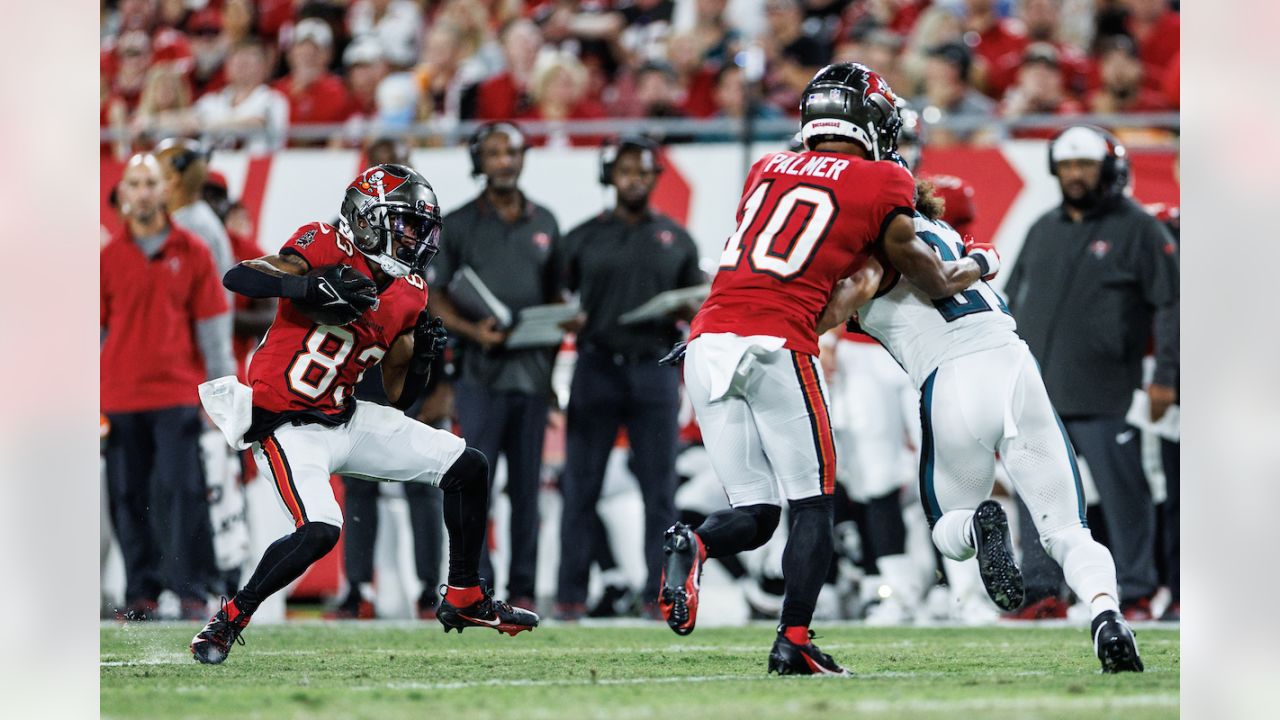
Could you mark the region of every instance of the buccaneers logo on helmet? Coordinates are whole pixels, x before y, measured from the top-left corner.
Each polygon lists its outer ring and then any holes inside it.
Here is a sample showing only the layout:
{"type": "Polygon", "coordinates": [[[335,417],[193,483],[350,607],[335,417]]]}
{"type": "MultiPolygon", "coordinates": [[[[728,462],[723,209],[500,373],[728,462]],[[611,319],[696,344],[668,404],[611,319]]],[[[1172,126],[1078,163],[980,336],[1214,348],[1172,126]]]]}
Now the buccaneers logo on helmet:
{"type": "Polygon", "coordinates": [[[406,177],[399,177],[379,167],[375,167],[367,170],[357,177],[349,187],[373,198],[380,198],[391,192],[408,180],[406,177]]]}

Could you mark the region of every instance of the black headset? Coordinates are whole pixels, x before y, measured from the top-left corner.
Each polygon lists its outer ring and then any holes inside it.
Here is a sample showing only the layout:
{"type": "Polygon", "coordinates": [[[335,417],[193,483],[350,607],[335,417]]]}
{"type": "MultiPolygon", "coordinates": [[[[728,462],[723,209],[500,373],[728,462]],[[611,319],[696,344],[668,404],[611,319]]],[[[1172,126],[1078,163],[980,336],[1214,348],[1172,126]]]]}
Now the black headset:
{"type": "Polygon", "coordinates": [[[171,148],[177,148],[177,152],[169,159],[170,166],[180,174],[184,174],[188,168],[196,162],[202,160],[207,163],[212,155],[212,148],[196,140],[185,138],[169,138],[158,144],[153,152],[157,156],[171,148]]]}
{"type": "Polygon", "coordinates": [[[633,135],[626,135],[605,142],[601,147],[599,181],[601,185],[607,186],[612,184],[612,172],[617,160],[621,153],[627,150],[636,150],[649,153],[653,164],[653,169],[656,174],[661,174],[664,169],[659,152],[659,145],[651,139],[643,136],[633,135]]]}
{"type": "Polygon", "coordinates": [[[1112,197],[1121,195],[1129,182],[1131,171],[1127,150],[1113,134],[1100,127],[1092,125],[1076,125],[1060,131],[1050,140],[1048,153],[1049,171],[1054,177],[1058,177],[1057,161],[1054,155],[1054,145],[1063,134],[1072,129],[1079,127],[1087,128],[1102,137],[1106,144],[1107,152],[1101,163],[1099,186],[1099,193],[1104,197],[1112,197]]]}
{"type": "Polygon", "coordinates": [[[500,121],[486,123],[480,126],[473,132],[468,145],[472,166],[471,175],[475,177],[482,174],[481,163],[481,145],[488,137],[497,132],[501,132],[507,135],[510,140],[517,145],[522,153],[527,149],[524,135],[518,127],[510,122],[500,121]]]}

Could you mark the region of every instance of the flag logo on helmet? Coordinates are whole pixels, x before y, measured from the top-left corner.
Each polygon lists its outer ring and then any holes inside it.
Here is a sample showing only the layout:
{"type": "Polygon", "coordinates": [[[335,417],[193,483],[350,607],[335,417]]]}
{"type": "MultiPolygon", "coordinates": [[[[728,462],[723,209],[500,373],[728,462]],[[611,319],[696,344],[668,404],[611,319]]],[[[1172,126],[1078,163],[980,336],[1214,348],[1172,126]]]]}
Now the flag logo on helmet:
{"type": "Polygon", "coordinates": [[[351,188],[371,197],[378,198],[387,194],[406,182],[407,178],[398,177],[383,170],[375,167],[367,170],[351,184],[351,188]]]}

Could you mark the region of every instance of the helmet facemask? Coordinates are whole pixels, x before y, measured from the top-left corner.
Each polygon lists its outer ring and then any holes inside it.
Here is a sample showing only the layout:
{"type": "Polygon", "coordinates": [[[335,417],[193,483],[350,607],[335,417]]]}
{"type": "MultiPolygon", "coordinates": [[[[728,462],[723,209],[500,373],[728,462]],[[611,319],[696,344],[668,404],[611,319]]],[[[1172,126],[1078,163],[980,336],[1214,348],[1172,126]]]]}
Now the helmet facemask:
{"type": "Polygon", "coordinates": [[[359,210],[358,222],[366,225],[363,232],[352,232],[357,249],[378,264],[385,272],[397,278],[416,273],[421,275],[438,250],[441,224],[438,215],[415,209],[399,203],[375,203],[359,210]]]}

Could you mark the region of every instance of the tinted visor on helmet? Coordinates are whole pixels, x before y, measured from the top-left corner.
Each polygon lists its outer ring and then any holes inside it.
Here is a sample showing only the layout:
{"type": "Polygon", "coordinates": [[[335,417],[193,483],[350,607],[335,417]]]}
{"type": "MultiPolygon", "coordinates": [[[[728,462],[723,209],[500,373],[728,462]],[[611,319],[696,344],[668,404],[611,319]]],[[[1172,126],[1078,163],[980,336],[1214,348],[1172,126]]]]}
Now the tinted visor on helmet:
{"type": "Polygon", "coordinates": [[[416,272],[422,272],[438,250],[441,224],[437,216],[403,207],[391,207],[387,212],[388,250],[396,259],[408,265],[416,272]]]}

